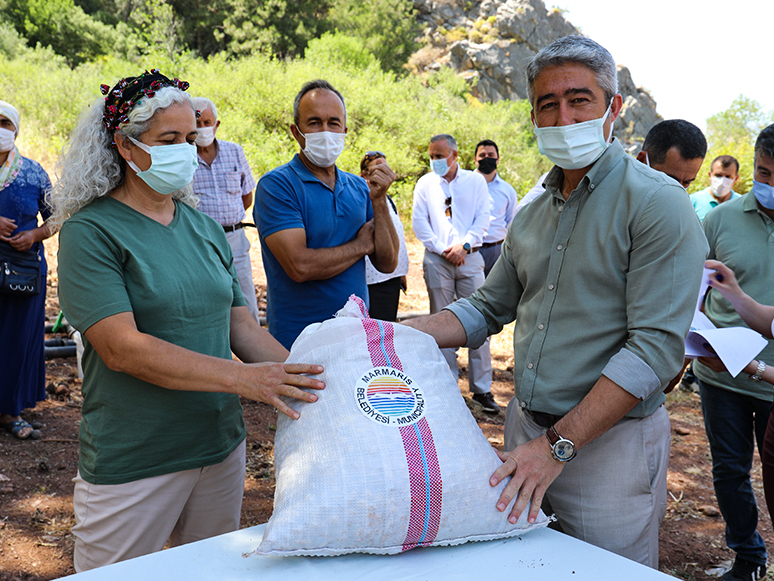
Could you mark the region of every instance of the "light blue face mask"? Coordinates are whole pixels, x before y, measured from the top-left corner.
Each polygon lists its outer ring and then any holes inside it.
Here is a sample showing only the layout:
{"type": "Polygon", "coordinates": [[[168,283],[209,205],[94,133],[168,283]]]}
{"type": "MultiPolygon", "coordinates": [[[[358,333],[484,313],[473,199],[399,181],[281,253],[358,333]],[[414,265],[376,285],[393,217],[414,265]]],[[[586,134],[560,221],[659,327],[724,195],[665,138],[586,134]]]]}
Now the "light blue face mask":
{"type": "Polygon", "coordinates": [[[446,175],[449,171],[450,167],[447,162],[451,154],[446,158],[440,159],[430,160],[430,166],[433,172],[437,175],[442,177],[446,175]]]}
{"type": "Polygon", "coordinates": [[[753,180],[753,185],[752,192],[760,205],[767,209],[774,210],[774,186],[753,180]]]}
{"type": "Polygon", "coordinates": [[[181,189],[191,183],[198,165],[196,145],[185,143],[167,145],[149,146],[130,137],[129,138],[134,144],[151,156],[151,166],[145,171],[141,171],[137,165],[131,161],[126,162],[147,185],[157,192],[163,195],[169,195],[181,189]]]}

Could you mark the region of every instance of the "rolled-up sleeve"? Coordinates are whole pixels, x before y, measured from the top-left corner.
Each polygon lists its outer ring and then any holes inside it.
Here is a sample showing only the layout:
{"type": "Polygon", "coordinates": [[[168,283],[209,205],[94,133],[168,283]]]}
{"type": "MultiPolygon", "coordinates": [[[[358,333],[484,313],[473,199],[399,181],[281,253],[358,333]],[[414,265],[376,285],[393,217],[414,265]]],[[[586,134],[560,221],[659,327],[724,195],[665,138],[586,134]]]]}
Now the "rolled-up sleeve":
{"type": "Polygon", "coordinates": [[[626,306],[628,338],[623,348],[613,356],[604,368],[603,374],[637,398],[644,399],[665,386],[680,370],[684,357],[684,341],[692,319],[701,280],[708,245],[699,221],[685,192],[679,187],[665,186],[653,195],[636,221],[633,234],[629,268],[626,278],[626,306]]]}

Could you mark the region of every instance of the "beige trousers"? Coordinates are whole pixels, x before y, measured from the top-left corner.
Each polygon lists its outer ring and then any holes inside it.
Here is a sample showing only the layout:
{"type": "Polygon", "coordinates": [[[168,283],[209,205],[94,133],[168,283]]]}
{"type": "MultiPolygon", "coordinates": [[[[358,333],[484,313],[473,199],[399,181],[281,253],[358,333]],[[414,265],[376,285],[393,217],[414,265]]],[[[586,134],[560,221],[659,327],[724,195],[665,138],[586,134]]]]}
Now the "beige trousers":
{"type": "Polygon", "coordinates": [[[246,449],[244,440],[223,462],[210,466],[167,474],[118,485],[97,485],[86,482],[79,474],[74,478],[75,486],[73,498],[76,524],[71,531],[76,538],[74,557],[75,570],[80,572],[158,551],[169,541],[171,547],[238,530],[245,479],[245,459],[246,449]]]}
{"type": "MultiPolygon", "coordinates": [[[[651,416],[644,418],[624,418],[599,437],[579,450],[576,457],[566,464],[560,475],[549,487],[545,497],[557,519],[564,533],[658,570],[658,530],[666,512],[667,502],[667,476],[671,438],[669,417],[662,405],[651,416]]],[[[505,430],[505,451],[545,434],[546,429],[537,425],[529,415],[523,411],[517,398],[513,398],[508,406],[505,430]]]]}

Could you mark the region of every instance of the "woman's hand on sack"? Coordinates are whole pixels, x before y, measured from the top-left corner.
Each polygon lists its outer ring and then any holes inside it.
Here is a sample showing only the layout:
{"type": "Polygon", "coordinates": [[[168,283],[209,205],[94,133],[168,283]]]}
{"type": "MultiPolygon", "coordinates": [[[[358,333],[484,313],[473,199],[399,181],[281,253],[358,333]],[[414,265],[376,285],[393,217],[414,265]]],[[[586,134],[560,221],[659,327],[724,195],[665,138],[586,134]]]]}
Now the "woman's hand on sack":
{"type": "Polygon", "coordinates": [[[9,238],[17,227],[14,220],[13,220],[0,216],[0,240],[9,241],[9,238]]]}
{"type": "Polygon", "coordinates": [[[315,389],[323,389],[326,385],[321,381],[302,374],[320,374],[323,370],[322,365],[300,364],[265,363],[245,364],[245,373],[242,379],[242,385],[238,392],[241,396],[271,405],[292,419],[298,419],[301,415],[282,400],[280,396],[285,396],[311,403],[317,401],[318,395],[305,391],[300,388],[315,389]]]}
{"type": "Polygon", "coordinates": [[[564,464],[553,458],[549,442],[543,435],[508,452],[496,452],[504,464],[494,472],[489,484],[494,487],[510,475],[511,479],[498,499],[497,510],[504,512],[515,496],[516,501],[509,516],[509,522],[515,524],[529,503],[528,521],[534,524],[539,513],[546,490],[562,471],[564,464]]]}
{"type": "Polygon", "coordinates": [[[30,229],[19,233],[9,238],[8,242],[16,251],[25,251],[32,247],[32,246],[36,241],[34,234],[30,229]]]}

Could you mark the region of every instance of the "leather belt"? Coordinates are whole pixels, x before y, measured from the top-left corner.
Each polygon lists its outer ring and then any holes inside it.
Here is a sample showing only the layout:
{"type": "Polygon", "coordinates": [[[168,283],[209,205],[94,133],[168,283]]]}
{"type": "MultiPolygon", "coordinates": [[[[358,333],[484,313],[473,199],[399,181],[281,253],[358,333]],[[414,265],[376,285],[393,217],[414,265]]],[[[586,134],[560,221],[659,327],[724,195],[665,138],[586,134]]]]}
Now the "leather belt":
{"type": "Polygon", "coordinates": [[[233,232],[240,229],[248,227],[256,227],[255,224],[239,222],[239,223],[230,226],[224,225],[222,226],[225,232],[233,232]]]}
{"type": "Polygon", "coordinates": [[[482,248],[488,248],[502,244],[504,240],[499,240],[501,241],[487,243],[483,243],[481,247],[482,248]]]}
{"type": "Polygon", "coordinates": [[[556,415],[524,409],[525,412],[531,416],[535,423],[544,428],[549,428],[555,424],[565,416],[556,415]]]}

